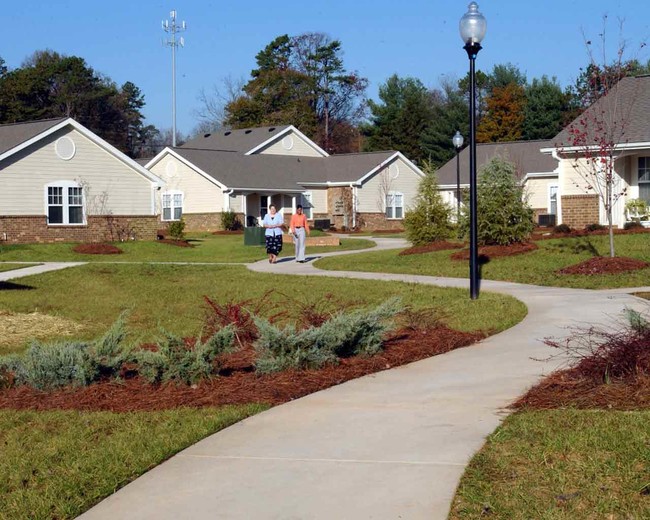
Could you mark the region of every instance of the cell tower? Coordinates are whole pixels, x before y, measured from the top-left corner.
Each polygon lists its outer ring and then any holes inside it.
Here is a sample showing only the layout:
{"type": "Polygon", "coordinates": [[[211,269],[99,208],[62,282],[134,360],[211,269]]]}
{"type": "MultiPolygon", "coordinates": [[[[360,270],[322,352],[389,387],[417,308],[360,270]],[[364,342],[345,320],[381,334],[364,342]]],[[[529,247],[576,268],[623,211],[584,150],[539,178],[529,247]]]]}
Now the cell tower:
{"type": "Polygon", "coordinates": [[[176,148],[176,47],[184,47],[184,37],[177,38],[176,34],[186,30],[187,26],[185,20],[177,24],[177,13],[175,9],[170,12],[170,20],[166,20],[162,21],[162,29],[171,36],[163,40],[163,45],[171,46],[172,54],[172,146],[176,148]]]}

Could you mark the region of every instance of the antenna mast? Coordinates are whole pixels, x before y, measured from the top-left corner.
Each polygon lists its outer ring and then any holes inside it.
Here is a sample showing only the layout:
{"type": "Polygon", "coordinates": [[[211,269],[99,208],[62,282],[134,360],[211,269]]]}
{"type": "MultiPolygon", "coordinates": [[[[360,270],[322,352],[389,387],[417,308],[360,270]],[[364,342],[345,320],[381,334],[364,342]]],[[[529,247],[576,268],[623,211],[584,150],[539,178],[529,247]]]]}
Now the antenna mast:
{"type": "Polygon", "coordinates": [[[172,147],[176,147],[176,48],[179,46],[184,47],[184,37],[176,38],[176,34],[186,30],[186,22],[177,23],[176,19],[177,15],[176,10],[172,10],[170,13],[170,20],[164,20],[162,23],[162,27],[165,32],[170,34],[170,38],[163,40],[163,45],[171,46],[172,52],[172,147]]]}

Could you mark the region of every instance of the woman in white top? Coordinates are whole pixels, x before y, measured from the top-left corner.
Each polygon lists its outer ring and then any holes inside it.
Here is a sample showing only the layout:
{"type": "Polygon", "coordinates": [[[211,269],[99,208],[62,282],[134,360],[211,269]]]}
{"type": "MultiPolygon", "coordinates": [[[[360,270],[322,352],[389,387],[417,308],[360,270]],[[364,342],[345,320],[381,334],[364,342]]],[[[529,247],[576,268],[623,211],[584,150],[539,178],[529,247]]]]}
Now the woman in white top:
{"type": "Polygon", "coordinates": [[[263,220],[263,225],[265,229],[265,236],[266,250],[269,257],[269,263],[277,263],[277,255],[281,252],[283,236],[282,228],[284,221],[281,214],[277,213],[275,205],[269,205],[269,211],[265,216],[263,220]]]}

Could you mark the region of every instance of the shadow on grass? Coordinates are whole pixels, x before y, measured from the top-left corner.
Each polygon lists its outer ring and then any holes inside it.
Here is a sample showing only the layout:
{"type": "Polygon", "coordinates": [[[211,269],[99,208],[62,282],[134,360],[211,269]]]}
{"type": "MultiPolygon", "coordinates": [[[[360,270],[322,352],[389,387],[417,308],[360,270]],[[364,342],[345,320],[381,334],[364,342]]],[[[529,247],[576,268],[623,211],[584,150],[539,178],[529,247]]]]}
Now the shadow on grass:
{"type": "Polygon", "coordinates": [[[3,282],[0,282],[0,291],[5,290],[33,290],[36,288],[35,287],[27,285],[19,284],[5,281],[1,281],[3,282]]]}

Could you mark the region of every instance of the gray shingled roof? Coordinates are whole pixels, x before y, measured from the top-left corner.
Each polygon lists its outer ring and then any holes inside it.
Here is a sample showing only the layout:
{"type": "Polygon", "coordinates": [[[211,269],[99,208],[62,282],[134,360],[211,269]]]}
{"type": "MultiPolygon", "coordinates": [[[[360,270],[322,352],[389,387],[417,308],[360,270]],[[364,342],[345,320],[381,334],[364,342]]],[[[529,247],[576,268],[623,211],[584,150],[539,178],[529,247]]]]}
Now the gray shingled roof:
{"type": "MultiPolygon", "coordinates": [[[[494,157],[499,156],[515,164],[519,178],[523,178],[527,173],[542,173],[553,172],[557,167],[557,161],[550,156],[540,153],[540,149],[552,146],[551,141],[540,140],[522,141],[495,143],[477,144],[477,171],[494,157]]],[[[456,159],[455,157],[437,170],[439,185],[456,185],[456,159]]],[[[464,185],[469,184],[469,146],[460,152],[460,182],[464,185]]]]}
{"type": "Polygon", "coordinates": [[[53,119],[0,125],[0,155],[27,141],[67,119],[68,118],[57,118],[53,119]]]}
{"type": "Polygon", "coordinates": [[[605,131],[621,144],[632,143],[650,142],[650,75],[623,78],[613,87],[607,95],[602,97],[562,130],[551,142],[551,147],[575,146],[575,141],[570,138],[570,129],[575,128],[582,132],[585,128],[587,132],[587,144],[595,144],[594,127],[598,122],[604,122],[608,129],[605,131]]]}
{"type": "Polygon", "coordinates": [[[257,127],[256,128],[233,130],[221,130],[201,135],[183,144],[178,148],[200,149],[243,152],[244,153],[252,149],[288,128],[288,124],[283,126],[257,127]]]}
{"type": "Polygon", "coordinates": [[[214,150],[193,149],[185,147],[175,147],[174,151],[201,170],[229,188],[244,189],[254,189],[301,190],[301,183],[356,182],[396,152],[382,152],[362,154],[345,154],[326,157],[303,157],[263,154],[243,155],[237,152],[214,150]]]}

